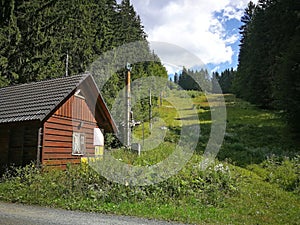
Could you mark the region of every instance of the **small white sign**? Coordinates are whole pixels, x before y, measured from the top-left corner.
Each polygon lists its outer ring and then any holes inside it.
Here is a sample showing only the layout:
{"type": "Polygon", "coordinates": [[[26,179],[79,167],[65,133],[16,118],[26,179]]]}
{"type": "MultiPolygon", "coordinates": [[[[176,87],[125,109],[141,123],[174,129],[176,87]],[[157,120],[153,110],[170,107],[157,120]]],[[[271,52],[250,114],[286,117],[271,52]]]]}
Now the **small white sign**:
{"type": "Polygon", "coordinates": [[[99,128],[94,128],[94,146],[104,146],[104,138],[103,134],[99,128]]]}

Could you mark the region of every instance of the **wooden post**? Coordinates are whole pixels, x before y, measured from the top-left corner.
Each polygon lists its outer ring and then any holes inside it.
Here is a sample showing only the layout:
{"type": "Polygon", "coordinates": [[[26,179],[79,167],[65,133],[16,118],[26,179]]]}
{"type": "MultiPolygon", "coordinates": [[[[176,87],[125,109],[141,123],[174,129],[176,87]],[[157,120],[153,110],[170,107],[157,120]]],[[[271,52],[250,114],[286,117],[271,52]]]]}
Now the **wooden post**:
{"type": "Polygon", "coordinates": [[[38,130],[38,137],[37,152],[37,161],[36,161],[38,168],[41,164],[41,158],[42,142],[42,134],[43,136],[42,131],[43,133],[42,129],[43,130],[41,126],[38,130]]]}
{"type": "Polygon", "coordinates": [[[124,143],[126,147],[130,147],[131,145],[131,125],[130,127],[131,119],[131,80],[131,73],[130,75],[131,68],[129,63],[128,62],[126,68],[125,85],[126,85],[125,90],[126,91],[125,96],[126,100],[125,107],[125,138],[124,143]]]}
{"type": "Polygon", "coordinates": [[[144,140],[145,136],[144,127],[144,119],[142,122],[142,134],[143,144],[143,148],[144,146],[144,140]]]}
{"type": "Polygon", "coordinates": [[[152,98],[151,87],[149,90],[149,131],[151,135],[152,125],[152,98]]]}
{"type": "Polygon", "coordinates": [[[162,107],[163,99],[162,100],[163,96],[163,92],[161,90],[160,95],[160,107],[162,107]]]}

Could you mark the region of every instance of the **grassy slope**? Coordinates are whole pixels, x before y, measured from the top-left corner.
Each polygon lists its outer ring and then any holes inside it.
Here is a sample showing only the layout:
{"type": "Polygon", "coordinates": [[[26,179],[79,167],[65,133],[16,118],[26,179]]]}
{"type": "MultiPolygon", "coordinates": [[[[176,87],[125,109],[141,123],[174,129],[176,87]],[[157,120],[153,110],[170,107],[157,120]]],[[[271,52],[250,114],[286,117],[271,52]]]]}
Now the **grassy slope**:
{"type": "MultiPolygon", "coordinates": [[[[73,209],[131,215],[144,217],[178,221],[196,224],[297,224],[300,219],[300,198],[297,192],[287,191],[281,187],[280,183],[272,182],[268,178],[271,172],[258,165],[273,154],[281,156],[291,156],[300,149],[296,143],[292,140],[281,119],[279,113],[260,110],[243,101],[236,99],[232,96],[226,96],[228,117],[227,131],[225,137],[224,143],[218,155],[218,159],[231,162],[230,167],[231,172],[236,179],[237,193],[224,198],[216,199],[217,205],[202,204],[191,196],[179,200],[175,199],[164,202],[150,199],[133,202],[128,201],[106,202],[98,202],[90,198],[80,199],[75,197],[68,199],[48,199],[41,195],[41,200],[26,200],[28,194],[21,200],[12,194],[20,195],[17,190],[13,190],[9,183],[0,183],[0,199],[8,201],[18,201],[73,209]]],[[[186,98],[169,95],[169,102],[164,101],[164,106],[159,109],[160,116],[165,120],[165,124],[171,126],[171,132],[167,133],[165,139],[170,140],[154,150],[146,152],[139,157],[123,150],[115,152],[115,156],[121,160],[134,165],[149,165],[160,161],[172,153],[171,149],[176,144],[178,131],[181,121],[177,120],[178,115],[170,102],[175,102],[183,107],[184,116],[189,116],[190,111],[186,110],[191,106],[186,106],[186,98]]],[[[204,96],[193,92],[193,101],[198,111],[201,125],[201,136],[197,150],[200,154],[205,147],[210,131],[210,111],[204,96]]],[[[142,133],[141,127],[135,132],[136,138],[141,138],[142,133]]],[[[195,155],[190,164],[196,163],[199,157],[195,155]]],[[[180,172],[185,176],[193,171],[180,172]]],[[[291,175],[300,176],[292,170],[291,175]]],[[[187,120],[186,123],[192,123],[196,122],[187,120]]]]}
{"type": "MultiPolygon", "coordinates": [[[[230,161],[235,165],[234,169],[235,173],[239,174],[238,185],[240,193],[236,196],[226,199],[224,203],[224,207],[213,210],[208,208],[196,210],[195,213],[190,213],[191,222],[199,223],[206,221],[210,223],[230,224],[297,224],[300,220],[300,199],[297,194],[285,191],[277,185],[266,182],[264,176],[260,176],[256,173],[252,171],[253,164],[257,164],[262,162],[272,155],[281,156],[292,156],[300,150],[297,140],[292,140],[291,135],[280,117],[280,113],[265,110],[261,110],[231,95],[225,96],[227,111],[227,130],[223,145],[218,155],[218,159],[230,161]]],[[[210,117],[207,102],[203,96],[199,96],[194,99],[194,103],[199,105],[199,117],[201,125],[202,133],[207,134],[205,123],[210,117]]],[[[263,174],[261,167],[258,174],[263,174]]],[[[208,137],[203,137],[205,143],[208,137]]],[[[300,175],[298,169],[298,180],[300,175]]]]}
{"type": "MultiPolygon", "coordinates": [[[[291,135],[286,128],[284,123],[280,116],[280,112],[274,112],[265,110],[261,110],[248,103],[236,98],[231,95],[225,96],[227,111],[227,130],[223,145],[218,155],[218,159],[229,161],[234,164],[233,169],[240,177],[238,180],[239,195],[226,199],[222,208],[204,207],[198,205],[168,206],[162,211],[152,207],[149,212],[152,216],[165,219],[170,218],[185,222],[198,223],[209,222],[207,223],[234,224],[297,224],[300,219],[300,199],[298,195],[294,193],[286,191],[276,185],[265,181],[265,177],[259,175],[264,173],[263,168],[259,168],[259,173],[253,172],[253,166],[262,162],[273,155],[284,157],[293,157],[299,150],[299,146],[296,141],[291,139],[291,135]],[[170,213],[170,217],[164,215],[170,213]]],[[[193,100],[198,109],[202,136],[200,140],[199,151],[203,150],[208,139],[210,124],[206,122],[210,120],[210,115],[209,106],[204,95],[191,94],[196,96],[193,100]]],[[[174,119],[177,115],[169,107],[160,109],[162,115],[165,120],[174,125],[174,119]]],[[[184,98],[170,97],[172,102],[177,102],[177,105],[184,105],[184,98]]]]}

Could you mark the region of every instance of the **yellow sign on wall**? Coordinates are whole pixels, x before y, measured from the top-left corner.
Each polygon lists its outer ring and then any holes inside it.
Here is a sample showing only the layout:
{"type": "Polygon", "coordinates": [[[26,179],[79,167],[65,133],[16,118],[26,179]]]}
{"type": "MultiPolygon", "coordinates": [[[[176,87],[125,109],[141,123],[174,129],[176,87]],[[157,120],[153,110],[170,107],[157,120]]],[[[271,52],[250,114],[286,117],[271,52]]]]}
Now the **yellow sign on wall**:
{"type": "Polygon", "coordinates": [[[104,154],[104,147],[102,146],[95,146],[95,154],[96,158],[98,156],[103,156],[104,154]]]}

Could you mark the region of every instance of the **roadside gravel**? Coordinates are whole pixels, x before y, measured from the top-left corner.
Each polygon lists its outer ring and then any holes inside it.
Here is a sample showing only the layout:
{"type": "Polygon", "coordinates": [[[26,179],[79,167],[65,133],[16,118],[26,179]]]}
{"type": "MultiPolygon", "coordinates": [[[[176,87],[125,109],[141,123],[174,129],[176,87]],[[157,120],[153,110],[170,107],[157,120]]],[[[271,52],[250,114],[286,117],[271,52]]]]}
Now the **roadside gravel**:
{"type": "Polygon", "coordinates": [[[90,213],[75,211],[70,211],[66,210],[49,208],[37,206],[31,206],[19,204],[7,203],[0,202],[0,224],[3,225],[181,225],[177,223],[172,223],[164,221],[152,220],[145,219],[126,216],[122,216],[108,215],[96,213],[90,213]]]}

